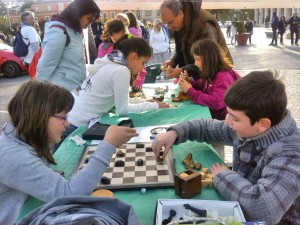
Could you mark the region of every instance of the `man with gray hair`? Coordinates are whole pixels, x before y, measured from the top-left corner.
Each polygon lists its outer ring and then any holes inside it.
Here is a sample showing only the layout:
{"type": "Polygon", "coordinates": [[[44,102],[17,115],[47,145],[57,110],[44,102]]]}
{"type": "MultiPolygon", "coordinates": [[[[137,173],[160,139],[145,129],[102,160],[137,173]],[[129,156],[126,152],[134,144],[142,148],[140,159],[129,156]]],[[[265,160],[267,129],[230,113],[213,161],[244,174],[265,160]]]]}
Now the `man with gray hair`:
{"type": "Polygon", "coordinates": [[[41,39],[40,41],[40,37],[36,30],[34,29],[33,25],[35,21],[34,20],[34,13],[29,11],[26,11],[22,13],[21,18],[22,22],[21,27],[21,33],[23,40],[26,45],[30,45],[28,47],[28,53],[26,56],[22,57],[25,65],[27,67],[29,67],[30,62],[31,62],[34,55],[36,51],[38,51],[40,45],[41,39]]]}
{"type": "Polygon", "coordinates": [[[184,66],[190,76],[192,75],[196,80],[199,75],[198,70],[194,65],[194,59],[190,52],[192,44],[198,40],[207,39],[211,39],[221,46],[225,53],[228,59],[232,62],[232,57],[228,48],[222,32],[214,15],[205,10],[201,9],[202,0],[165,0],[160,7],[161,18],[163,23],[167,25],[169,29],[174,31],[174,37],[176,46],[174,54],[170,61],[165,62],[164,66],[168,68],[167,74],[168,78],[178,77],[182,71],[182,67],[184,66]]]}

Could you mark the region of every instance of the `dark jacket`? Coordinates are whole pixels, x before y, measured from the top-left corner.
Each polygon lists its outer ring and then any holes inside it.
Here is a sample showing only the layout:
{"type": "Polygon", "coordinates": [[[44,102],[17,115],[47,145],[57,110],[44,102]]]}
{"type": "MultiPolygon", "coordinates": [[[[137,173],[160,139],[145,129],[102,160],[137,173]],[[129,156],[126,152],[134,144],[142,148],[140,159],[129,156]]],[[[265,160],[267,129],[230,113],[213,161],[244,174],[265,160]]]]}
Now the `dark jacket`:
{"type": "Polygon", "coordinates": [[[274,16],[273,16],[271,20],[271,24],[272,30],[277,30],[278,28],[279,19],[276,15],[274,16]]]}
{"type": "Polygon", "coordinates": [[[278,23],[278,33],[280,34],[284,34],[286,30],[287,23],[284,19],[284,21],[280,20],[278,23]]]}
{"type": "Polygon", "coordinates": [[[297,17],[292,16],[289,20],[288,22],[290,25],[290,29],[293,30],[298,30],[299,28],[300,21],[300,17],[296,16],[297,17]]]}
{"type": "Polygon", "coordinates": [[[223,49],[228,57],[233,61],[222,32],[215,17],[207,11],[199,8],[201,7],[197,4],[185,3],[184,12],[184,27],[179,31],[174,31],[174,36],[176,47],[175,49],[176,51],[171,60],[171,65],[174,69],[178,65],[182,67],[189,64],[194,64],[194,59],[190,52],[193,43],[200,39],[204,39],[209,38],[215,40],[223,49]]]}
{"type": "Polygon", "coordinates": [[[248,34],[249,32],[252,36],[253,32],[253,22],[251,21],[245,23],[245,28],[248,34]]]}

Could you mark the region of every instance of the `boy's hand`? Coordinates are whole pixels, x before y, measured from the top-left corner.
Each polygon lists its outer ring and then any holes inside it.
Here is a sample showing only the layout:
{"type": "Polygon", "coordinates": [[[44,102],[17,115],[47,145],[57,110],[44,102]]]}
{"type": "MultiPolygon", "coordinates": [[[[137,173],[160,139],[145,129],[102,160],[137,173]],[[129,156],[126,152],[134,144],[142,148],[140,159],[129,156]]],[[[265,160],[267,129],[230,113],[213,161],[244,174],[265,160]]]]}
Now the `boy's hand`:
{"type": "Polygon", "coordinates": [[[210,168],[210,170],[211,174],[216,175],[221,172],[226,171],[224,170],[229,170],[226,165],[218,163],[214,163],[216,164],[212,164],[210,168]]]}
{"type": "Polygon", "coordinates": [[[121,126],[111,125],[107,130],[105,134],[105,136],[103,140],[113,145],[113,146],[117,148],[123,144],[127,142],[133,137],[138,136],[138,133],[136,133],[136,130],[132,128],[121,126]]]}
{"type": "Polygon", "coordinates": [[[158,158],[159,158],[160,155],[159,155],[162,148],[163,147],[165,147],[162,157],[164,160],[171,147],[175,141],[177,137],[177,133],[173,130],[170,131],[168,131],[165,133],[157,134],[154,141],[153,140],[152,147],[153,151],[157,159],[158,158]]]}

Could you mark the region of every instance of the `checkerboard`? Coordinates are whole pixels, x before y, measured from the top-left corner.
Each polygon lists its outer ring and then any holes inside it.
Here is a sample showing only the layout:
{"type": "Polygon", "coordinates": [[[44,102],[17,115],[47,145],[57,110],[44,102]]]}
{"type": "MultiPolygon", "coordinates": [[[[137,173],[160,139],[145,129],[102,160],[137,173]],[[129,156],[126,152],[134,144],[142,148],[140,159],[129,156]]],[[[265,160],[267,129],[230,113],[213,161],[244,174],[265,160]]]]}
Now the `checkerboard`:
{"type": "MultiPolygon", "coordinates": [[[[124,144],[116,150],[122,150],[125,155],[122,157],[116,156],[116,154],[113,155],[112,160],[109,166],[106,171],[103,175],[110,179],[110,184],[102,184],[100,180],[96,188],[101,189],[103,188],[108,189],[121,189],[140,188],[144,188],[167,187],[174,186],[174,177],[175,171],[171,152],[169,152],[167,158],[162,162],[158,162],[155,157],[154,153],[151,151],[146,151],[146,147],[151,147],[151,143],[141,143],[137,144],[133,143],[128,144],[124,144]],[[122,167],[115,167],[115,161],[120,160],[125,161],[125,165],[122,167]],[[144,162],[142,166],[137,166],[137,160],[141,158],[144,162]],[[142,144],[145,146],[139,148],[140,144],[142,144]]],[[[88,159],[91,154],[93,154],[97,147],[90,145],[85,148],[77,166],[77,170],[82,168],[88,163],[88,159]]]]}

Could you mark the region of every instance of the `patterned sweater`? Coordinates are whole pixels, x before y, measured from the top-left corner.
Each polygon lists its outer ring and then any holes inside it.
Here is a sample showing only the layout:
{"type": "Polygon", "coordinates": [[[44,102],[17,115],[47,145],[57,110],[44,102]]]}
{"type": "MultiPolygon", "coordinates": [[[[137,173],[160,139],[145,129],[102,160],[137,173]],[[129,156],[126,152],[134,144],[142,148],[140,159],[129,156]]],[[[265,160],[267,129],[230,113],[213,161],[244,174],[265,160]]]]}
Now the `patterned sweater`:
{"type": "Polygon", "coordinates": [[[300,224],[300,151],[300,134],[295,122],[289,111],[282,121],[262,134],[253,138],[241,139],[237,135],[224,121],[201,119],[180,123],[169,128],[169,130],[175,130],[178,136],[175,145],[190,140],[205,141],[209,143],[221,143],[227,145],[233,145],[233,171],[229,170],[221,172],[214,177],[214,184],[218,191],[223,195],[226,200],[234,201],[238,201],[243,209],[247,221],[260,221],[264,220],[268,225],[282,224],[300,224]]]}

